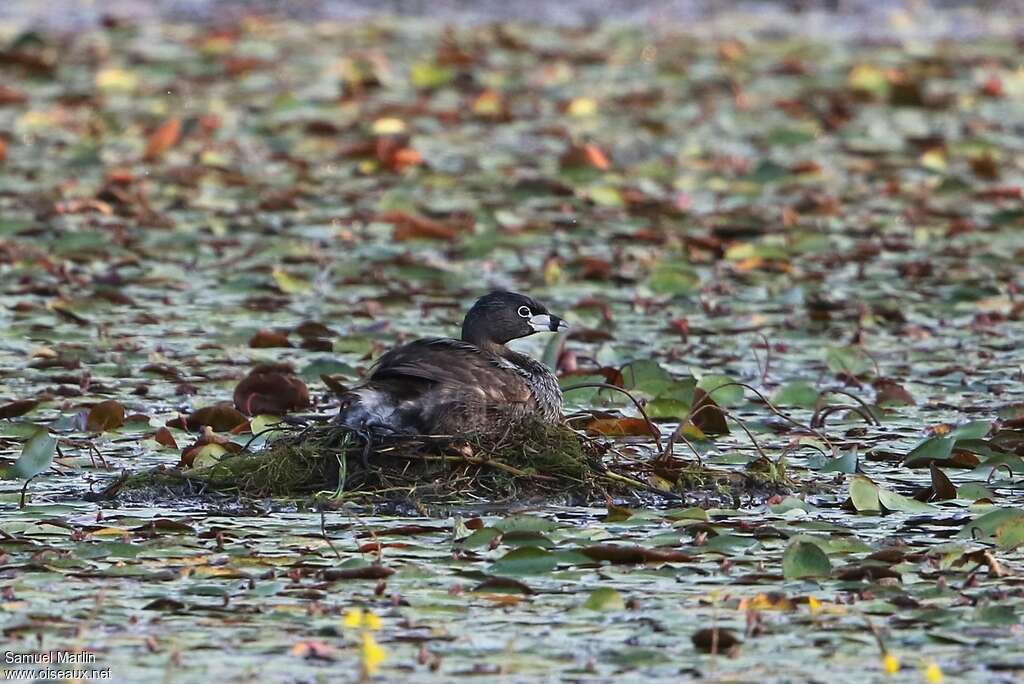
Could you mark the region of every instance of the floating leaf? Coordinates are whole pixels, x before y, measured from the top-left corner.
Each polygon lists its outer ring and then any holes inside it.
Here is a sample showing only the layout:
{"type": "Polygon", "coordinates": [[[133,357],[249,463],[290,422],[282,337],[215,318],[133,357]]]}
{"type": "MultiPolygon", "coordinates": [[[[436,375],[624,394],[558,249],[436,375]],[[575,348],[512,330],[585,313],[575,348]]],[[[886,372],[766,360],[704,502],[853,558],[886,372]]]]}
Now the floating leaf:
{"type": "Polygon", "coordinates": [[[717,405],[726,407],[735,406],[743,402],[744,396],[744,388],[736,385],[734,380],[728,376],[711,374],[703,376],[697,385],[699,389],[703,390],[717,405]]]}
{"type": "Polygon", "coordinates": [[[524,575],[545,574],[551,572],[558,564],[558,557],[543,548],[528,546],[518,548],[511,551],[491,565],[489,572],[496,575],[524,575]]]}
{"type": "Polygon", "coordinates": [[[57,441],[44,429],[39,429],[24,445],[17,461],[7,469],[6,476],[23,479],[30,479],[48,469],[52,463],[56,451],[57,441]]]}
{"type": "Polygon", "coordinates": [[[656,362],[652,360],[637,360],[626,364],[621,370],[625,388],[636,394],[651,398],[660,395],[671,387],[675,382],[672,376],[656,362]]]}
{"type": "MultiPolygon", "coordinates": [[[[249,415],[266,414],[281,415],[308,407],[310,403],[309,391],[306,385],[293,371],[291,367],[285,364],[263,364],[253,368],[247,376],[236,386],[233,396],[234,405],[242,414],[249,415]]],[[[221,426],[237,418],[233,417],[223,419],[221,426]]],[[[222,429],[232,430],[233,426],[222,429]]]]}
{"type": "Polygon", "coordinates": [[[612,611],[621,611],[625,609],[625,601],[620,592],[613,588],[607,587],[601,587],[593,591],[588,598],[583,607],[590,610],[607,612],[612,611]]]}
{"type": "Polygon", "coordinates": [[[795,381],[784,384],[780,387],[772,397],[773,404],[782,407],[797,407],[811,409],[815,408],[819,392],[814,386],[807,382],[803,381],[795,381]]]}
{"type": "Polygon", "coordinates": [[[593,434],[609,436],[644,436],[648,437],[655,436],[657,432],[655,427],[641,418],[613,418],[595,420],[587,424],[586,428],[589,433],[593,434]]]}
{"type": "Polygon", "coordinates": [[[114,430],[124,425],[126,414],[124,406],[115,400],[107,400],[97,404],[90,409],[86,422],[87,429],[92,432],[105,432],[114,430]]]}
{"type": "Polygon", "coordinates": [[[147,146],[144,155],[145,161],[154,161],[158,159],[178,143],[181,137],[182,129],[182,121],[178,118],[171,118],[166,121],[157,128],[149,137],[147,141],[147,146]]]}
{"type": "Polygon", "coordinates": [[[160,427],[154,435],[154,440],[163,446],[174,449],[179,449],[178,445],[172,433],[165,427],[160,427]]]}
{"type": "Polygon", "coordinates": [[[293,346],[290,341],[286,332],[265,329],[257,332],[249,341],[248,345],[252,348],[289,348],[293,346]]]}
{"type": "Polygon", "coordinates": [[[1000,525],[996,530],[995,536],[999,547],[1008,550],[1014,549],[1024,543],[1024,516],[1019,516],[1011,518],[1000,525]]]}
{"type": "Polygon", "coordinates": [[[855,510],[859,512],[868,512],[877,513],[881,511],[881,505],[879,497],[879,488],[875,483],[865,476],[855,476],[850,480],[849,489],[849,495],[855,510]]]}
{"type": "Polygon", "coordinates": [[[783,573],[786,579],[825,578],[831,574],[831,565],[829,559],[819,546],[811,542],[803,541],[796,541],[788,545],[783,556],[783,573]]]}
{"type": "Polygon", "coordinates": [[[695,648],[699,651],[712,654],[729,653],[743,643],[733,631],[722,628],[704,628],[698,630],[690,637],[695,648]]]}
{"type": "Polygon", "coordinates": [[[302,294],[308,292],[312,289],[312,284],[307,280],[294,276],[279,268],[274,268],[271,275],[280,291],[286,294],[302,294]]]}
{"type": "Polygon", "coordinates": [[[691,422],[704,433],[710,435],[728,434],[729,430],[724,412],[702,389],[698,388],[695,392],[695,400],[690,415],[691,422]]]}
{"type": "Polygon", "coordinates": [[[864,374],[873,367],[872,360],[858,347],[829,347],[826,353],[826,364],[832,372],[856,377],[864,374]]]}
{"type": "Polygon", "coordinates": [[[929,504],[896,493],[884,488],[878,488],[878,496],[879,502],[884,510],[892,512],[917,513],[925,513],[934,511],[935,507],[929,504]]]}
{"type": "Polygon", "coordinates": [[[955,439],[951,437],[931,437],[921,443],[908,453],[903,462],[903,466],[912,468],[925,466],[935,462],[941,462],[948,461],[952,454],[955,443],[955,439]]]}
{"type": "Polygon", "coordinates": [[[247,424],[247,418],[241,413],[230,405],[225,403],[201,408],[188,415],[185,420],[173,420],[168,422],[167,426],[193,430],[202,427],[207,426],[218,432],[228,432],[247,424]]]}
{"type": "Polygon", "coordinates": [[[0,407],[0,419],[8,419],[22,416],[32,411],[39,403],[37,400],[20,400],[11,402],[0,407]]]}
{"type": "Polygon", "coordinates": [[[672,262],[659,264],[651,273],[647,281],[647,286],[656,294],[674,295],[689,294],[697,289],[700,285],[700,276],[688,265],[672,262]]]}

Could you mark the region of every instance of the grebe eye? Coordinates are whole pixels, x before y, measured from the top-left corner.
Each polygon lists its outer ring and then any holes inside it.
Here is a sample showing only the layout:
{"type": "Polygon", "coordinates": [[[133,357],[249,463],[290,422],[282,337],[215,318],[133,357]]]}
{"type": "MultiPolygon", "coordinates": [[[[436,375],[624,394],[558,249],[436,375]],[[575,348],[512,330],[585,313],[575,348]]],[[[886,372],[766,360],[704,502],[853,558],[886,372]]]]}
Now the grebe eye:
{"type": "Polygon", "coordinates": [[[531,313],[530,308],[524,305],[524,306],[519,307],[518,312],[518,316],[525,318],[531,318],[531,313]]]}

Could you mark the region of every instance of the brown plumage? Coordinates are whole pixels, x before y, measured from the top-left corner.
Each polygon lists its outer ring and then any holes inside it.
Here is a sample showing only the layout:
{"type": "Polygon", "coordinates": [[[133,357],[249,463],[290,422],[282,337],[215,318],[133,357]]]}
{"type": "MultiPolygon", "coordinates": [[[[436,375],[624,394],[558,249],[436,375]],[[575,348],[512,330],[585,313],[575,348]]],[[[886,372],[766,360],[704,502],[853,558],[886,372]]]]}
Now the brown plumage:
{"type": "Polygon", "coordinates": [[[508,422],[536,413],[545,420],[558,421],[561,411],[561,395],[555,375],[542,364],[503,345],[510,340],[542,331],[557,331],[567,327],[562,319],[548,313],[544,306],[526,296],[505,292],[494,292],[478,300],[467,315],[463,325],[462,339],[432,338],[418,340],[386,352],[376,363],[367,382],[343,396],[338,422],[361,431],[380,434],[459,434],[487,432],[507,428],[508,422]]]}

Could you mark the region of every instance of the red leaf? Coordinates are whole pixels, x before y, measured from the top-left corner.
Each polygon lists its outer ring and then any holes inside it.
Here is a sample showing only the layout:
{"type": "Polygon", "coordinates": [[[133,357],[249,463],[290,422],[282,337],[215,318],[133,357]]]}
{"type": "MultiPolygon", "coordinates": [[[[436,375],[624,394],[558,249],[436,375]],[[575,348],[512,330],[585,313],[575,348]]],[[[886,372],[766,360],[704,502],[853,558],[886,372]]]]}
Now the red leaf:
{"type": "Polygon", "coordinates": [[[27,414],[39,404],[38,400],[16,400],[0,407],[0,419],[8,419],[18,417],[27,414]]]}
{"type": "Polygon", "coordinates": [[[182,131],[182,121],[178,118],[171,118],[159,126],[149,137],[147,142],[147,146],[144,156],[144,161],[154,161],[160,158],[166,152],[178,143],[180,139],[182,131]]]}
{"type": "Polygon", "coordinates": [[[569,148],[563,155],[560,161],[562,168],[583,167],[591,167],[603,171],[611,169],[611,161],[604,151],[598,146],[592,143],[588,143],[584,145],[575,145],[569,148]]]}
{"type": "Polygon", "coordinates": [[[729,430],[724,413],[715,401],[700,388],[695,389],[693,408],[690,415],[692,423],[706,434],[728,434],[729,430]]]}
{"type": "Polygon", "coordinates": [[[598,419],[588,424],[586,428],[589,433],[608,436],[656,436],[650,424],[641,418],[613,418],[611,419],[598,419]]]}
{"type": "Polygon", "coordinates": [[[16,90],[4,85],[0,84],[0,106],[12,105],[25,103],[28,99],[26,95],[21,91],[16,90]]]}
{"type": "Polygon", "coordinates": [[[93,406],[88,413],[86,424],[87,429],[92,432],[104,432],[118,428],[124,424],[126,415],[124,407],[118,402],[114,400],[107,400],[93,406]]]}
{"type": "Polygon", "coordinates": [[[293,371],[291,367],[285,364],[266,364],[255,367],[236,387],[233,397],[235,407],[248,416],[263,414],[281,415],[291,411],[308,407],[310,403],[309,391],[306,385],[293,371]]]}
{"type": "Polygon", "coordinates": [[[287,333],[273,330],[264,329],[257,332],[249,341],[250,348],[283,348],[292,347],[287,333]]]}
{"type": "Polygon", "coordinates": [[[395,570],[378,564],[372,564],[363,567],[347,568],[329,568],[323,571],[322,575],[324,580],[330,581],[341,580],[364,579],[385,579],[396,572],[395,570]]]}
{"type": "Polygon", "coordinates": [[[164,446],[174,449],[178,449],[178,444],[169,429],[165,427],[160,427],[154,435],[155,441],[164,446]]]}
{"type": "Polygon", "coordinates": [[[247,423],[247,418],[229,404],[223,403],[215,405],[204,407],[193,412],[186,417],[171,420],[167,422],[167,426],[180,428],[192,431],[200,427],[209,427],[218,432],[227,432],[247,423]]]}
{"type": "Polygon", "coordinates": [[[183,451],[178,465],[182,468],[191,468],[195,459],[203,447],[210,444],[220,444],[228,453],[237,453],[241,451],[243,447],[239,444],[232,442],[229,438],[214,433],[212,428],[206,426],[198,439],[183,451]]]}
{"type": "Polygon", "coordinates": [[[727,653],[738,647],[742,643],[735,633],[730,630],[716,627],[699,629],[692,635],[691,640],[695,648],[701,652],[714,654],[721,653],[727,653]]]}
{"type": "Polygon", "coordinates": [[[457,227],[428,218],[399,211],[391,211],[377,216],[378,220],[394,224],[393,240],[398,241],[404,241],[417,238],[448,240],[455,240],[461,232],[457,227]]]}
{"type": "Polygon", "coordinates": [[[581,553],[596,561],[606,561],[616,564],[633,564],[679,562],[690,562],[694,560],[692,556],[679,551],[651,548],[633,545],[623,546],[608,544],[601,544],[582,548],[581,553]]]}

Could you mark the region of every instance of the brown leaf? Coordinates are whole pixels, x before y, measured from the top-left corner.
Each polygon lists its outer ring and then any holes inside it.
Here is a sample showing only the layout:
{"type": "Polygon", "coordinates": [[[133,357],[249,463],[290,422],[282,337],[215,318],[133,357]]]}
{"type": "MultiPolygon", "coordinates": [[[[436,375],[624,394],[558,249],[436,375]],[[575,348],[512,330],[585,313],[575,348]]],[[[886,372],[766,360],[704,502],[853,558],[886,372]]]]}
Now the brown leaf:
{"type": "Polygon", "coordinates": [[[932,495],[930,499],[936,501],[953,500],[957,498],[957,490],[948,477],[933,461],[930,465],[931,485],[932,495]]]}
{"type": "Polygon", "coordinates": [[[738,636],[730,630],[722,628],[702,628],[693,633],[691,640],[695,648],[701,652],[713,654],[733,652],[742,643],[738,636]]]}
{"type": "Polygon", "coordinates": [[[346,393],[349,389],[346,385],[329,375],[321,373],[320,378],[331,391],[333,393],[339,396],[346,393]]]}
{"type": "Polygon", "coordinates": [[[166,152],[177,144],[181,138],[182,128],[182,121],[178,118],[171,118],[166,121],[150,134],[144,156],[144,161],[154,161],[160,158],[166,152]]]}
{"type": "Polygon", "coordinates": [[[309,660],[336,661],[338,657],[338,650],[333,646],[325,642],[315,641],[300,641],[293,646],[290,652],[291,655],[309,660]]]}
{"type": "Polygon", "coordinates": [[[291,411],[308,407],[310,403],[309,391],[306,385],[287,364],[266,364],[255,367],[236,387],[233,396],[234,406],[244,414],[252,416],[261,414],[282,415],[291,411]]]}
{"type": "Polygon", "coordinates": [[[421,165],[424,161],[422,155],[415,149],[406,144],[407,140],[406,136],[385,136],[378,139],[373,146],[377,159],[384,168],[394,172],[399,172],[409,167],[421,165]]]}
{"type": "Polygon", "coordinates": [[[594,420],[586,426],[587,431],[592,434],[611,436],[656,436],[656,428],[642,418],[614,418],[594,420]]]}
{"type": "Polygon", "coordinates": [[[160,427],[156,432],[153,437],[155,441],[164,446],[174,449],[178,449],[178,445],[174,437],[168,428],[164,427],[160,427]]]}
{"type": "Polygon", "coordinates": [[[249,341],[250,348],[285,348],[294,346],[289,341],[287,333],[279,331],[266,329],[262,329],[255,334],[249,341]]]}
{"type": "Polygon", "coordinates": [[[38,400],[17,400],[0,406],[0,419],[8,419],[18,417],[27,414],[37,406],[39,402],[38,400]]]}
{"type": "Polygon", "coordinates": [[[472,589],[473,592],[504,593],[515,593],[529,595],[536,593],[531,587],[520,581],[512,578],[502,577],[488,577],[472,589]]]}
{"type": "Polygon", "coordinates": [[[404,525],[371,532],[367,531],[361,532],[356,535],[359,538],[385,536],[409,536],[421,534],[429,534],[437,532],[438,528],[431,526],[413,524],[409,525],[404,525]]]}
{"type": "Polygon", "coordinates": [[[2,137],[0,137],[0,163],[2,163],[6,160],[7,156],[7,152],[8,146],[6,140],[2,137]]]}
{"type": "Polygon", "coordinates": [[[92,432],[104,432],[112,430],[122,426],[125,422],[126,413],[123,405],[114,400],[108,400],[99,403],[92,407],[88,414],[86,424],[88,430],[92,432]]]}
{"type": "Polygon", "coordinates": [[[631,545],[625,546],[606,544],[601,544],[581,548],[581,553],[597,561],[606,561],[617,564],[667,563],[672,562],[692,562],[693,556],[677,551],[631,545]]]}
{"type": "Polygon", "coordinates": [[[893,380],[885,378],[879,378],[873,383],[876,390],[876,403],[881,406],[884,405],[917,405],[913,397],[905,387],[893,380]]]}
{"type": "Polygon", "coordinates": [[[418,238],[448,240],[454,240],[461,234],[457,227],[421,216],[399,211],[391,211],[378,215],[376,219],[394,224],[393,240],[398,241],[404,241],[418,238]]]}
{"type": "Polygon", "coordinates": [[[611,161],[602,149],[593,143],[588,143],[580,146],[574,145],[563,155],[560,161],[562,168],[584,167],[588,166],[603,171],[605,171],[611,168],[611,161]]]}
{"type": "Polygon", "coordinates": [[[0,106],[14,105],[25,103],[28,99],[24,92],[14,89],[4,85],[0,84],[0,106]]]}
{"type": "Polygon", "coordinates": [[[314,321],[305,321],[291,330],[304,339],[315,338],[330,338],[336,336],[336,332],[324,324],[314,321]]]}
{"type": "Polygon", "coordinates": [[[178,467],[183,468],[191,468],[195,460],[202,448],[210,444],[218,444],[224,448],[228,453],[237,453],[241,451],[243,447],[239,444],[233,442],[227,437],[216,434],[210,426],[204,426],[202,433],[197,440],[183,451],[179,462],[178,467]]]}
{"type": "Polygon", "coordinates": [[[209,427],[218,432],[227,432],[247,423],[246,417],[226,402],[201,408],[193,412],[183,419],[175,419],[167,422],[167,426],[180,428],[192,431],[200,427],[209,427]]]}
{"type": "Polygon", "coordinates": [[[385,579],[395,573],[395,570],[378,564],[372,564],[367,566],[352,568],[330,568],[323,571],[322,575],[323,579],[328,581],[366,579],[372,580],[377,579],[385,579]]]}
{"type": "Polygon", "coordinates": [[[715,401],[700,388],[695,388],[694,401],[690,416],[693,424],[706,434],[728,434],[729,430],[724,413],[715,401]]]}

